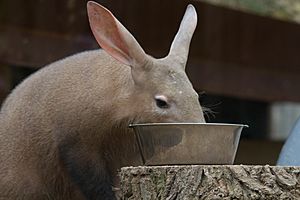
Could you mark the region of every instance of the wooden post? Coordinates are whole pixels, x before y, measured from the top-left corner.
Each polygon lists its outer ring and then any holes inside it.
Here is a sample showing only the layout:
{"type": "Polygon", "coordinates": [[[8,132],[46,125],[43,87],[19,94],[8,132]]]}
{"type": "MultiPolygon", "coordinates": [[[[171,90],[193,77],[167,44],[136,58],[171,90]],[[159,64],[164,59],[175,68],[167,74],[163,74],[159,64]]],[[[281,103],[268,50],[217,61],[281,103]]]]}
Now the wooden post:
{"type": "Polygon", "coordinates": [[[164,166],[142,167],[128,167],[122,168],[120,173],[121,183],[122,199],[142,199],[144,200],[165,199],[225,199],[300,199],[300,167],[287,167],[267,166],[221,165],[194,165],[192,166],[164,166]]]}

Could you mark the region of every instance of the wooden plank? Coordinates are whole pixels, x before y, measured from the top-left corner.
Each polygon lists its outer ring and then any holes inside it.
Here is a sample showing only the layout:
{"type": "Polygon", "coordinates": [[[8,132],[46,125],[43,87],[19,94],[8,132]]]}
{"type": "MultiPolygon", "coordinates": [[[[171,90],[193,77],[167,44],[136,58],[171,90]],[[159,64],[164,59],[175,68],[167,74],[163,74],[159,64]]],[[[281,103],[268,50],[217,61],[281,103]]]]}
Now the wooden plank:
{"type": "Polygon", "coordinates": [[[300,39],[298,36],[300,33],[300,25],[258,16],[236,11],[232,11],[224,8],[207,5],[197,5],[199,12],[199,20],[198,29],[195,35],[191,48],[191,57],[195,57],[206,60],[210,60],[230,64],[235,64],[242,68],[264,69],[281,72],[287,71],[300,72],[300,65],[297,52],[300,50],[300,39]]]}
{"type": "Polygon", "coordinates": [[[295,91],[300,91],[299,73],[283,71],[283,72],[261,68],[241,67],[238,65],[208,61],[196,60],[191,59],[187,68],[187,72],[194,86],[197,91],[204,91],[207,93],[219,95],[229,96],[269,102],[270,101],[300,101],[300,94],[295,91]]]}
{"type": "Polygon", "coordinates": [[[74,53],[89,49],[99,48],[94,41],[89,28],[86,12],[86,1],[81,1],[67,0],[63,2],[57,1],[43,1],[27,0],[27,2],[20,0],[14,1],[0,1],[0,62],[12,65],[19,65],[27,67],[40,67],[46,64],[74,53]]]}
{"type": "Polygon", "coordinates": [[[61,1],[57,0],[50,1],[42,0],[38,1],[34,0],[16,0],[12,1],[8,0],[0,1],[0,21],[1,27],[5,26],[25,28],[31,30],[33,29],[41,31],[54,32],[62,34],[79,33],[86,33],[89,31],[88,27],[88,23],[86,13],[86,4],[87,0],[80,1],[68,0],[61,1]]]}
{"type": "Polygon", "coordinates": [[[13,28],[7,28],[1,31],[0,40],[0,62],[7,64],[14,65],[37,68],[43,66],[56,60],[78,52],[90,49],[100,48],[99,47],[91,35],[66,35],[55,33],[42,31],[30,30],[25,30],[13,28]]]}

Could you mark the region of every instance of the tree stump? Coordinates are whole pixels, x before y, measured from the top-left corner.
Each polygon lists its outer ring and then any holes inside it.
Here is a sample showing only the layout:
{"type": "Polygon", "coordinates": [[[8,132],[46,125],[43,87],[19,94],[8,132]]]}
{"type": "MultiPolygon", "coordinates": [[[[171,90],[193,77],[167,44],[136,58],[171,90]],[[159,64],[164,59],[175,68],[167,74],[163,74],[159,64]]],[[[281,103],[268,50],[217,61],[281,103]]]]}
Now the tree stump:
{"type": "Polygon", "coordinates": [[[161,199],[171,200],[180,199],[230,199],[300,199],[300,167],[257,166],[231,165],[188,165],[186,166],[154,166],[128,167],[122,168],[120,172],[122,199],[152,200],[161,199]]]}

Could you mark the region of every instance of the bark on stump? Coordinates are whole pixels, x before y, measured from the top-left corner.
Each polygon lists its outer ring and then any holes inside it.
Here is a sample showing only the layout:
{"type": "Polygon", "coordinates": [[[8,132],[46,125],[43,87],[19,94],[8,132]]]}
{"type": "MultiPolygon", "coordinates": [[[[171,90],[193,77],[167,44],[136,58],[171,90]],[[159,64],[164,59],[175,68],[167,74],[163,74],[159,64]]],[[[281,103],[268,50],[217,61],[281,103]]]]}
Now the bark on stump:
{"type": "Polygon", "coordinates": [[[300,199],[300,167],[287,167],[267,166],[221,165],[188,165],[186,166],[176,166],[128,167],[122,168],[120,173],[121,183],[122,199],[152,200],[161,199],[173,200],[176,199],[262,199],[300,199]]]}

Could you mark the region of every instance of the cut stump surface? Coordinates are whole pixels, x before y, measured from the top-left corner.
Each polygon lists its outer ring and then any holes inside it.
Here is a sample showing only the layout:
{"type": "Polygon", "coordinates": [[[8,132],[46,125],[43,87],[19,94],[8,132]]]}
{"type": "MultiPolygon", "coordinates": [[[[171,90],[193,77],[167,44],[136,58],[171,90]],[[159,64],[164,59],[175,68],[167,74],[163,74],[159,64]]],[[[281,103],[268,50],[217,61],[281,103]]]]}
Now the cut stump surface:
{"type": "Polygon", "coordinates": [[[231,165],[187,165],[185,166],[156,166],[148,167],[144,166],[138,167],[126,167],[121,169],[120,175],[121,183],[122,199],[136,199],[149,200],[164,199],[168,200],[199,199],[300,199],[300,167],[257,166],[231,165]]]}

